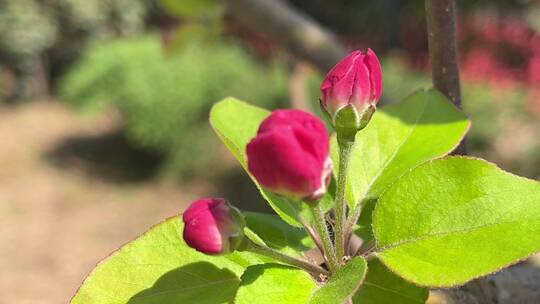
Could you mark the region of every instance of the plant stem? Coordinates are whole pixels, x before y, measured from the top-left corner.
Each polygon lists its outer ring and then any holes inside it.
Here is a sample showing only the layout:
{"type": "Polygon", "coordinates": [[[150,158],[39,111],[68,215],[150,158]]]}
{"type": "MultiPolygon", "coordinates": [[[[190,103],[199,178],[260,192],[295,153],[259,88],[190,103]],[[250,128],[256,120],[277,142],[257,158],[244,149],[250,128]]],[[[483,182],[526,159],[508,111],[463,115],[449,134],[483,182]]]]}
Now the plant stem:
{"type": "Polygon", "coordinates": [[[331,240],[328,231],[322,210],[318,204],[317,204],[310,206],[313,216],[316,230],[321,240],[324,251],[324,255],[328,263],[329,269],[333,272],[339,268],[339,264],[335,254],[334,248],[331,240]]]}
{"type": "Polygon", "coordinates": [[[347,206],[346,205],[345,195],[347,174],[352,148],[354,144],[354,140],[340,138],[338,133],[339,157],[339,167],[337,184],[336,189],[336,200],[335,209],[336,223],[334,228],[335,230],[336,256],[337,260],[341,261],[345,254],[345,237],[344,232],[347,206]]]}
{"type": "Polygon", "coordinates": [[[330,275],[330,272],[319,266],[302,259],[293,257],[280,252],[271,248],[259,245],[251,242],[246,250],[248,251],[269,257],[276,259],[285,263],[305,270],[309,272],[317,275],[322,274],[328,276],[330,275]]]}
{"type": "Polygon", "coordinates": [[[324,249],[320,238],[310,225],[303,220],[301,220],[301,222],[304,228],[310,236],[316,245],[320,252],[324,259],[324,249]]]}
{"type": "Polygon", "coordinates": [[[361,215],[363,204],[363,202],[358,202],[352,213],[350,213],[346,223],[345,222],[344,235],[346,241],[345,243],[346,249],[348,246],[348,241],[352,235],[355,225],[358,221],[361,215]]]}

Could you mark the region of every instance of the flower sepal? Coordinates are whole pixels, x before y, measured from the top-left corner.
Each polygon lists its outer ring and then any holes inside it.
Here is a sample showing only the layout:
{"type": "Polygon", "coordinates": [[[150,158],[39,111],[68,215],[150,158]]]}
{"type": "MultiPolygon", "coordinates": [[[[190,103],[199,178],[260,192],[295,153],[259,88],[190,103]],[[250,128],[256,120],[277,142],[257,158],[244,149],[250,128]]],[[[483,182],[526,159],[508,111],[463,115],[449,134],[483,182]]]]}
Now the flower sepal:
{"type": "Polygon", "coordinates": [[[376,106],[372,105],[368,106],[362,113],[359,113],[356,107],[352,104],[348,104],[337,111],[333,117],[331,117],[331,123],[336,131],[339,141],[354,141],[354,138],[357,132],[363,129],[367,126],[376,110],[376,106]]]}

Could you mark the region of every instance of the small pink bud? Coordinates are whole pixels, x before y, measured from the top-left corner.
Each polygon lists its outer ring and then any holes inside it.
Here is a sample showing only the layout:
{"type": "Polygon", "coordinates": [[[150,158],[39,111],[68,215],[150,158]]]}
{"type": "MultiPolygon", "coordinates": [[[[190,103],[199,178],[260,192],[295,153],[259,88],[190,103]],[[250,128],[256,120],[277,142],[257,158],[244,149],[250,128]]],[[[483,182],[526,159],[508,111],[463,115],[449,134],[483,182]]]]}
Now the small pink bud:
{"type": "Polygon", "coordinates": [[[332,162],[329,157],[329,135],[323,122],[314,115],[298,110],[276,110],[260,124],[257,136],[247,145],[248,170],[262,186],[275,193],[296,199],[316,200],[325,194],[331,178],[332,162]]]}
{"type": "Polygon", "coordinates": [[[183,237],[187,244],[198,251],[211,255],[230,253],[238,248],[244,239],[244,235],[243,231],[245,223],[240,212],[223,199],[219,198],[203,198],[192,203],[188,209],[184,212],[183,217],[184,226],[183,237]]]}
{"type": "Polygon", "coordinates": [[[376,54],[369,48],[367,52],[355,51],[351,53],[339,62],[331,69],[322,83],[320,90],[322,94],[321,103],[322,108],[334,119],[337,112],[348,105],[352,105],[356,111],[361,117],[368,108],[374,109],[382,94],[383,81],[382,80],[382,69],[376,54]]]}

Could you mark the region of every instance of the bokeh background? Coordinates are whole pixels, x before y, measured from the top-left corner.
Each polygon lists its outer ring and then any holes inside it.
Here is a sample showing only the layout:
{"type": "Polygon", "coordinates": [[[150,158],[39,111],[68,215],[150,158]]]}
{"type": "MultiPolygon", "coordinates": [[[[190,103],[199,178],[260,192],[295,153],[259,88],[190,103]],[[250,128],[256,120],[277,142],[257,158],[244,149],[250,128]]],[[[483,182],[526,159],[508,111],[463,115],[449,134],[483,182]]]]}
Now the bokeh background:
{"type": "MultiPolygon", "coordinates": [[[[213,133],[207,121],[208,112],[213,103],[226,96],[234,96],[266,108],[293,107],[318,111],[318,87],[325,71],[313,57],[295,53],[287,43],[266,34],[270,25],[244,24],[238,16],[253,14],[232,4],[243,1],[189,0],[0,0],[0,303],[66,303],[95,264],[117,248],[164,218],[177,214],[192,200],[201,196],[223,196],[247,210],[269,211],[252,185],[213,133]]],[[[458,21],[464,109],[474,123],[466,144],[470,154],[485,158],[514,173],[540,180],[540,0],[458,1],[459,15],[458,21]]],[[[416,89],[430,86],[429,65],[423,1],[410,0],[358,1],[290,0],[279,2],[296,18],[333,35],[341,48],[373,48],[382,60],[385,86],[383,103],[396,102],[416,89]]]]}

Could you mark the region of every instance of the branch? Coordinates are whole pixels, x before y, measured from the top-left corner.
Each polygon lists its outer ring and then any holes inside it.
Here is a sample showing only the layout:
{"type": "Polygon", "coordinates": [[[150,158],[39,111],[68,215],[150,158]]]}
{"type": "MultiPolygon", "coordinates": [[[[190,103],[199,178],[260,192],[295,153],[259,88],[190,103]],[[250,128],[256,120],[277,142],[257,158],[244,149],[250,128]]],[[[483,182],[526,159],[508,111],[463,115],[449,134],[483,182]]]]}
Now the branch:
{"type": "Polygon", "coordinates": [[[286,4],[281,0],[224,0],[227,6],[228,13],[245,26],[259,30],[271,39],[285,48],[292,54],[311,63],[321,70],[326,71],[332,68],[336,62],[346,55],[346,50],[337,40],[333,34],[324,28],[311,18],[286,4]]]}
{"type": "Polygon", "coordinates": [[[456,26],[456,12],[454,0],[426,0],[426,11],[428,35],[428,40],[432,69],[432,77],[434,87],[446,95],[456,106],[461,107],[461,93],[459,75],[458,56],[456,26]]]}
{"type": "MultiPolygon", "coordinates": [[[[459,108],[461,108],[461,95],[456,26],[456,7],[455,0],[426,0],[426,11],[428,38],[428,43],[432,69],[432,79],[434,87],[444,94],[459,108]]],[[[479,302],[483,304],[490,304],[494,303],[493,296],[485,278],[479,278],[469,283],[462,287],[450,291],[450,295],[455,299],[464,296],[471,296],[479,302]]],[[[466,151],[463,140],[454,153],[461,154],[466,154],[466,151]]],[[[459,303],[472,303],[472,300],[465,301],[463,297],[459,303]]]]}
{"type": "MultiPolygon", "coordinates": [[[[445,95],[459,108],[461,108],[461,94],[459,70],[456,23],[456,6],[454,0],[426,0],[426,11],[428,38],[428,43],[432,69],[432,79],[434,88],[440,91],[445,95]]],[[[454,153],[459,154],[466,154],[465,143],[463,140],[454,153]]]]}

